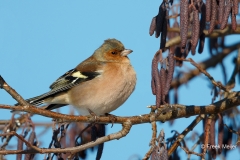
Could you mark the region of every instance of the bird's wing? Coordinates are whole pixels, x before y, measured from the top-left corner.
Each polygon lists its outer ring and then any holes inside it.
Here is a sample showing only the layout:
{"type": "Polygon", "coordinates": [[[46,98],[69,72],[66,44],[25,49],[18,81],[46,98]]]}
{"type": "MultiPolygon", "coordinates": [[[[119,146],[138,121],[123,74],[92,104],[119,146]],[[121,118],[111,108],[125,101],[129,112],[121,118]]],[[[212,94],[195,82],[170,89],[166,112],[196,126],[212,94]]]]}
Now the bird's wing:
{"type": "Polygon", "coordinates": [[[88,65],[83,65],[79,68],[70,70],[58,78],[55,82],[50,85],[50,91],[39,96],[28,99],[27,100],[30,104],[37,105],[44,103],[44,99],[55,95],[64,91],[66,91],[79,84],[93,79],[100,75],[101,75],[101,71],[95,69],[97,68],[95,66],[93,69],[92,64],[86,64],[88,65]]]}

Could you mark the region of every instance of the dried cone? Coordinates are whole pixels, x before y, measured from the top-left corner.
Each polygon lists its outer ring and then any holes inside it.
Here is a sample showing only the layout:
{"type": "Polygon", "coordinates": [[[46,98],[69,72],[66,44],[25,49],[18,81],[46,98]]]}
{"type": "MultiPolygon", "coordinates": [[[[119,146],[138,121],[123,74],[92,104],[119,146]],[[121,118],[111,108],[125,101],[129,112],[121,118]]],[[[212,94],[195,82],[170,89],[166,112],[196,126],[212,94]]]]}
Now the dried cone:
{"type": "Polygon", "coordinates": [[[227,4],[226,4],[223,18],[221,24],[220,29],[225,29],[226,26],[228,21],[228,18],[230,14],[232,3],[232,1],[231,0],[227,0],[227,4]]]}
{"type": "Polygon", "coordinates": [[[166,70],[162,67],[160,71],[160,76],[159,74],[160,78],[159,76],[161,83],[161,91],[162,99],[161,97],[162,101],[162,104],[165,104],[165,95],[166,97],[165,91],[166,77],[166,70]]]}
{"type": "Polygon", "coordinates": [[[156,17],[156,28],[155,37],[157,38],[159,37],[161,32],[162,32],[164,20],[166,15],[165,16],[166,11],[165,13],[165,6],[163,1],[162,3],[159,7],[159,12],[157,16],[156,17]]]}
{"type": "Polygon", "coordinates": [[[232,28],[235,32],[237,28],[237,26],[236,15],[232,12],[235,12],[232,10],[231,16],[232,28]]]}
{"type": "MultiPolygon", "coordinates": [[[[215,143],[215,124],[216,120],[214,119],[213,118],[211,123],[210,130],[210,140],[209,138],[210,142],[211,147],[212,146],[216,146],[215,143]]],[[[211,148],[211,154],[213,159],[216,159],[216,148],[211,148]]]]}
{"type": "Polygon", "coordinates": [[[175,61],[174,58],[174,54],[170,52],[169,51],[168,58],[168,64],[169,64],[168,68],[168,72],[166,78],[167,76],[166,80],[165,91],[165,95],[167,95],[169,91],[171,84],[173,76],[175,64],[174,61],[175,61]]]}
{"type": "Polygon", "coordinates": [[[218,14],[218,23],[221,24],[222,22],[224,12],[224,8],[225,0],[219,0],[218,14]]]}
{"type": "Polygon", "coordinates": [[[182,56],[182,58],[186,58],[188,55],[192,47],[191,48],[191,43],[190,39],[187,43],[187,46],[182,56]]]}
{"type": "Polygon", "coordinates": [[[212,32],[214,29],[217,18],[217,4],[216,0],[211,0],[212,3],[210,4],[212,5],[211,8],[212,8],[211,11],[211,17],[210,26],[208,32],[209,34],[212,33],[212,32]]]}
{"type": "Polygon", "coordinates": [[[206,23],[206,5],[203,3],[201,7],[201,12],[200,27],[200,36],[202,34],[204,29],[205,29],[206,23]]]}
{"type": "Polygon", "coordinates": [[[211,18],[211,11],[212,5],[211,7],[212,3],[211,1],[213,0],[206,0],[206,22],[210,22],[211,18]]]}
{"type": "MultiPolygon", "coordinates": [[[[161,38],[160,49],[164,49],[165,47],[166,42],[167,30],[168,21],[166,17],[164,17],[163,27],[161,35],[161,38]]],[[[165,11],[165,15],[168,16],[168,13],[166,9],[165,11]]]]}
{"type": "Polygon", "coordinates": [[[237,0],[233,0],[233,5],[232,9],[234,14],[237,15],[239,11],[239,1],[237,0]]]}
{"type": "Polygon", "coordinates": [[[161,50],[157,52],[154,57],[152,61],[152,91],[154,95],[155,93],[156,97],[156,106],[159,107],[161,102],[161,85],[159,77],[158,64],[159,60],[158,62],[158,54],[162,54],[161,51],[161,50]]]}
{"type": "MultiPolygon", "coordinates": [[[[177,48],[176,46],[174,53],[175,51],[175,56],[181,58],[182,57],[181,48],[177,46],[177,48]]],[[[176,66],[177,66],[181,67],[183,62],[178,60],[176,60],[176,66]]]]}
{"type": "Polygon", "coordinates": [[[156,56],[155,55],[152,61],[152,78],[151,82],[152,90],[153,95],[156,95],[156,84],[157,86],[156,82],[157,84],[156,80],[157,81],[155,76],[156,76],[157,71],[158,73],[158,61],[156,56]]]}
{"type": "Polygon", "coordinates": [[[205,35],[203,32],[200,36],[199,44],[198,53],[202,54],[201,53],[203,52],[205,40],[205,35]]]}
{"type": "Polygon", "coordinates": [[[193,12],[193,22],[192,29],[191,44],[191,51],[194,56],[196,48],[198,42],[199,36],[200,26],[199,19],[199,15],[198,10],[195,9],[193,12]]]}
{"type": "Polygon", "coordinates": [[[181,51],[183,54],[186,44],[187,40],[188,24],[188,9],[189,11],[188,7],[189,9],[188,4],[188,0],[181,0],[180,5],[180,29],[181,45],[181,49],[182,47],[181,51]]]}
{"type": "MultiPolygon", "coordinates": [[[[17,145],[17,150],[23,150],[23,141],[22,140],[18,138],[17,145]]],[[[22,160],[22,154],[18,154],[16,155],[17,159],[16,157],[17,160],[22,160]]],[[[19,135],[23,138],[25,138],[21,135],[19,135]]]]}
{"type": "MultiPolygon", "coordinates": [[[[224,134],[224,125],[223,118],[222,114],[218,114],[218,144],[219,146],[222,146],[223,142],[224,134]]],[[[220,148],[222,147],[218,148],[218,154],[221,154],[222,150],[222,148],[220,148]]]]}
{"type": "Polygon", "coordinates": [[[151,22],[149,32],[149,33],[151,37],[156,29],[156,17],[153,17],[152,21],[151,22]]]}

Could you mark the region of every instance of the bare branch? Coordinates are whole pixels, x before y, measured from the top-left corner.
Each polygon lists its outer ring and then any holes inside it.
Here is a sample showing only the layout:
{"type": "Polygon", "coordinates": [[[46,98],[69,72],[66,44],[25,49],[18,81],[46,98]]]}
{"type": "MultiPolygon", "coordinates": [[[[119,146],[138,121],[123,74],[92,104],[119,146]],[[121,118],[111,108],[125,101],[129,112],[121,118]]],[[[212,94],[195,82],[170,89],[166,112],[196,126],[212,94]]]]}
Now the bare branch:
{"type": "Polygon", "coordinates": [[[170,156],[177,148],[180,144],[180,143],[187,134],[191,131],[192,131],[195,126],[203,119],[204,119],[205,115],[203,114],[202,114],[197,117],[196,118],[182,133],[178,135],[177,139],[168,151],[168,156],[170,156]]]}

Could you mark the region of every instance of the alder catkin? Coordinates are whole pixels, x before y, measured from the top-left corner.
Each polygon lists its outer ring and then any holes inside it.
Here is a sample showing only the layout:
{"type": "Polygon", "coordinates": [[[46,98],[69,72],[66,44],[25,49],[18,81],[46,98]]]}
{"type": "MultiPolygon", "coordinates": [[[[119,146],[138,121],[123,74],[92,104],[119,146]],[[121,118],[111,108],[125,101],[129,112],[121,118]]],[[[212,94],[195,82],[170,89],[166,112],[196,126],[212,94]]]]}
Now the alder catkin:
{"type": "Polygon", "coordinates": [[[155,37],[157,38],[159,37],[161,32],[162,32],[164,19],[165,19],[165,6],[163,1],[159,7],[159,12],[157,16],[156,17],[156,30],[155,37]]]}
{"type": "Polygon", "coordinates": [[[217,4],[216,0],[211,0],[211,17],[210,26],[208,32],[209,34],[212,33],[213,29],[214,30],[217,17],[217,4]]]}
{"type": "Polygon", "coordinates": [[[195,9],[193,12],[193,22],[192,29],[191,44],[191,49],[192,55],[195,55],[195,52],[199,37],[200,24],[199,21],[199,15],[198,10],[195,9]]]}
{"type": "Polygon", "coordinates": [[[181,51],[183,54],[186,44],[187,40],[188,26],[188,9],[189,11],[188,7],[189,9],[188,4],[188,0],[181,0],[180,3],[180,29],[181,45],[181,51]]]}
{"type": "Polygon", "coordinates": [[[151,82],[151,86],[153,96],[154,95],[156,95],[156,92],[155,83],[152,77],[151,82]]]}
{"type": "Polygon", "coordinates": [[[166,70],[162,67],[160,70],[160,75],[159,73],[160,78],[159,76],[161,83],[161,94],[162,98],[161,96],[162,104],[165,104],[165,95],[166,97],[165,91],[166,87],[165,89],[166,79],[166,70]]]}
{"type": "MultiPolygon", "coordinates": [[[[209,141],[210,139],[210,145],[212,146],[216,146],[215,143],[215,124],[216,120],[214,119],[213,118],[211,123],[210,130],[210,134],[209,139],[210,137],[209,141]]],[[[216,148],[212,147],[211,150],[211,154],[213,159],[216,159],[216,148]]]]}
{"type": "MultiPolygon", "coordinates": [[[[28,142],[33,145],[34,145],[34,141],[36,137],[36,133],[33,131],[32,131],[29,137],[28,142]]],[[[34,155],[35,154],[25,154],[25,155],[24,159],[27,160],[33,159],[34,155]]],[[[27,148],[28,150],[31,149],[29,146],[27,148]]]]}
{"type": "Polygon", "coordinates": [[[156,82],[155,80],[156,84],[156,107],[159,108],[161,104],[162,99],[160,98],[162,98],[161,89],[161,82],[159,78],[160,74],[159,76],[159,71],[156,76],[156,82]]]}
{"type": "MultiPolygon", "coordinates": [[[[17,150],[23,150],[23,141],[18,138],[17,145],[17,150]]],[[[17,154],[16,157],[17,160],[22,160],[22,154],[17,154]]],[[[19,135],[23,138],[25,138],[21,135],[19,135]]]]}
{"type": "Polygon", "coordinates": [[[156,95],[156,83],[155,76],[157,71],[158,73],[158,61],[156,56],[155,55],[152,61],[152,76],[151,83],[152,91],[153,95],[156,95]]]}
{"type": "Polygon", "coordinates": [[[239,11],[239,1],[237,0],[233,0],[233,4],[232,9],[234,14],[237,15],[239,11]]]}
{"type": "Polygon", "coordinates": [[[158,64],[157,54],[155,54],[155,55],[152,62],[152,79],[154,82],[154,86],[156,87],[152,87],[152,91],[153,95],[155,92],[156,98],[156,107],[159,107],[161,102],[161,86],[159,77],[158,64]]]}
{"type": "Polygon", "coordinates": [[[149,33],[151,37],[156,29],[156,17],[153,17],[151,22],[149,32],[149,33]]]}
{"type": "Polygon", "coordinates": [[[192,47],[191,48],[191,43],[190,39],[187,43],[187,46],[183,54],[182,58],[186,58],[188,55],[192,47]]]}
{"type": "Polygon", "coordinates": [[[227,4],[226,2],[223,18],[220,26],[220,29],[225,29],[226,26],[228,21],[228,18],[230,14],[232,3],[231,4],[232,1],[231,0],[227,0],[227,4]]]}
{"type": "MultiPolygon", "coordinates": [[[[223,117],[221,113],[219,113],[218,116],[218,145],[221,146],[222,146],[223,142],[224,134],[224,126],[223,117]]],[[[218,154],[221,154],[222,150],[222,147],[218,148],[218,154]]]]}
{"type": "Polygon", "coordinates": [[[232,28],[235,32],[237,28],[237,26],[236,15],[232,12],[234,12],[232,8],[231,16],[231,20],[232,24],[231,23],[232,26],[232,28]]]}
{"type": "Polygon", "coordinates": [[[200,32],[199,30],[200,34],[199,32],[200,36],[202,34],[204,29],[205,29],[206,23],[206,6],[203,2],[201,8],[201,12],[200,27],[200,32]]]}
{"type": "Polygon", "coordinates": [[[166,16],[165,18],[164,16],[163,27],[161,35],[160,48],[160,49],[164,49],[165,47],[166,42],[167,30],[168,21],[166,17],[169,15],[168,14],[167,10],[164,11],[166,16]]]}
{"type": "MultiPolygon", "coordinates": [[[[175,51],[175,56],[181,58],[182,57],[181,48],[178,46],[176,47],[174,53],[175,51]]],[[[183,62],[178,60],[176,60],[176,66],[177,66],[181,67],[183,62]]]]}
{"type": "Polygon", "coordinates": [[[212,3],[211,1],[213,0],[206,0],[206,22],[210,22],[211,18],[211,11],[212,5],[211,7],[212,3]]]}
{"type": "Polygon", "coordinates": [[[218,23],[221,24],[222,22],[224,11],[225,0],[219,0],[218,14],[218,23]]]}
{"type": "Polygon", "coordinates": [[[168,64],[169,64],[168,68],[168,72],[166,78],[165,93],[165,95],[167,95],[169,91],[171,84],[173,76],[175,64],[174,61],[174,54],[170,52],[169,51],[168,58],[168,64]]]}
{"type": "Polygon", "coordinates": [[[203,52],[205,40],[205,35],[203,32],[200,36],[199,44],[198,49],[198,53],[201,54],[203,52]]]}

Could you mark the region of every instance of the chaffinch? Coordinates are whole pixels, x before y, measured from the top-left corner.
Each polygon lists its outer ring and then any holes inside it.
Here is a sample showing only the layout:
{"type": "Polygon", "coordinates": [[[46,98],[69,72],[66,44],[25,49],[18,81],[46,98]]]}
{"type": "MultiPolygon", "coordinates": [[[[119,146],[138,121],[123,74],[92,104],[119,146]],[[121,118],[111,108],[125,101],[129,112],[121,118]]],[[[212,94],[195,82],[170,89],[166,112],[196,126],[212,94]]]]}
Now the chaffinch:
{"type": "Polygon", "coordinates": [[[131,53],[133,50],[125,49],[123,44],[119,41],[115,39],[107,39],[92,55],[81,63],[74,69],[70,70],[56,80],[50,87],[50,91],[41,95],[27,100],[30,104],[34,105],[49,104],[46,108],[51,110],[57,108],[67,105],[72,105],[79,111],[81,115],[89,115],[89,110],[93,112],[97,115],[102,115],[110,112],[116,109],[126,101],[133,91],[135,87],[136,81],[136,74],[133,68],[127,55],[131,53]]]}

